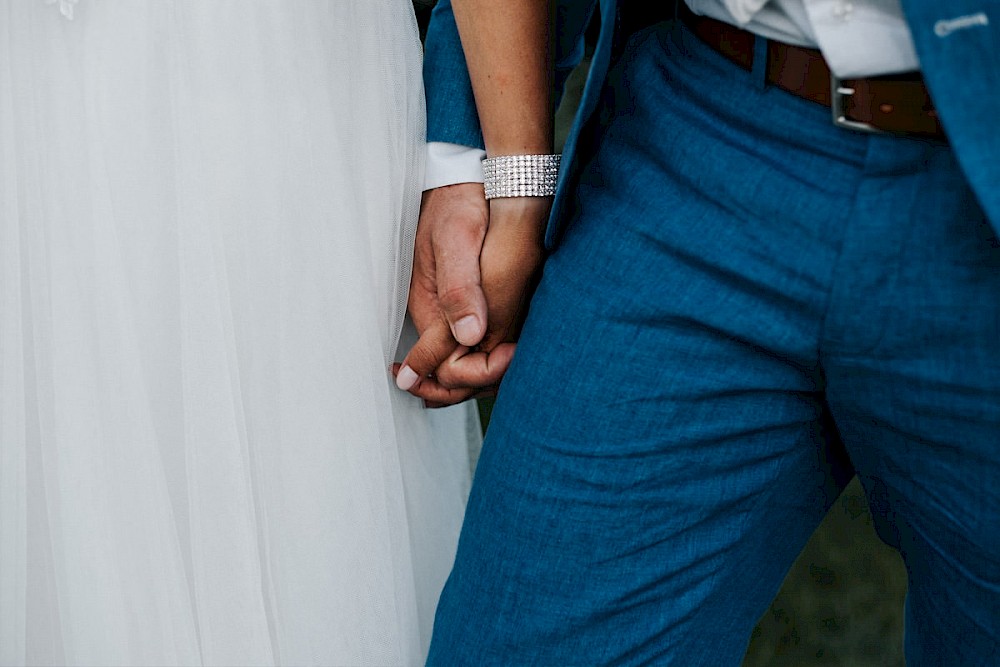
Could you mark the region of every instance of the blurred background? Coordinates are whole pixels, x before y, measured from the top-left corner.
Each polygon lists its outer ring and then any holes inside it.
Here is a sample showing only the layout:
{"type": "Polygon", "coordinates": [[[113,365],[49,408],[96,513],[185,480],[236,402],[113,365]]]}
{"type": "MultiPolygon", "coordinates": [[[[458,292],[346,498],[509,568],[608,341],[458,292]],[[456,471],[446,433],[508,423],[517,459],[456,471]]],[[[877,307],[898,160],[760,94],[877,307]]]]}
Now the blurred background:
{"type": "MultiPolygon", "coordinates": [[[[789,572],[781,589],[754,629],[743,667],[778,666],[902,666],[903,601],[906,588],[905,570],[898,553],[881,542],[875,532],[864,493],[855,479],[833,506],[789,572]]],[[[571,78],[557,117],[557,144],[564,138],[581,93],[586,71],[586,61],[571,78]]],[[[425,27],[435,0],[413,0],[421,30],[425,27]]],[[[488,425],[492,402],[484,399],[479,405],[484,427],[488,425]]]]}

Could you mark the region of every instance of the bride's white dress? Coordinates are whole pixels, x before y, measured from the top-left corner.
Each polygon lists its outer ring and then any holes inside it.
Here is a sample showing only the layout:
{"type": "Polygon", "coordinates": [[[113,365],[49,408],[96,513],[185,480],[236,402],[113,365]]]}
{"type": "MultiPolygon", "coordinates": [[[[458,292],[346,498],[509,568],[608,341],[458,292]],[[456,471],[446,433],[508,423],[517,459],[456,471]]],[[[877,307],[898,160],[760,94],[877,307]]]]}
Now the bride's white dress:
{"type": "Polygon", "coordinates": [[[468,440],[474,424],[465,410],[436,416],[394,388],[388,370],[403,322],[410,245],[419,201],[423,128],[419,41],[408,0],[0,0],[0,664],[97,665],[418,664],[424,656],[437,595],[450,566],[469,482],[468,440]]]}

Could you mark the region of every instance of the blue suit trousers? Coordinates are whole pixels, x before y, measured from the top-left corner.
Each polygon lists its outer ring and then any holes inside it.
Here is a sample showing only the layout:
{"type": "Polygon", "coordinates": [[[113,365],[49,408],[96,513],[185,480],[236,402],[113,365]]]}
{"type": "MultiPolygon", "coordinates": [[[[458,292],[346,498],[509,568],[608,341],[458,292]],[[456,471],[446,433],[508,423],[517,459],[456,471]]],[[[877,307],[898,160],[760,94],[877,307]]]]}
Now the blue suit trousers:
{"type": "Polygon", "coordinates": [[[755,622],[774,596],[788,568],[848,480],[860,476],[882,539],[900,550],[909,574],[905,644],[909,665],[1000,665],[1000,246],[945,142],[862,134],[832,126],[828,109],[769,87],[721,57],[678,24],[661,24],[635,38],[607,81],[600,140],[580,149],[586,160],[572,188],[564,237],[547,264],[513,364],[503,384],[481,458],[454,569],[439,604],[430,665],[739,665],[755,622]]]}

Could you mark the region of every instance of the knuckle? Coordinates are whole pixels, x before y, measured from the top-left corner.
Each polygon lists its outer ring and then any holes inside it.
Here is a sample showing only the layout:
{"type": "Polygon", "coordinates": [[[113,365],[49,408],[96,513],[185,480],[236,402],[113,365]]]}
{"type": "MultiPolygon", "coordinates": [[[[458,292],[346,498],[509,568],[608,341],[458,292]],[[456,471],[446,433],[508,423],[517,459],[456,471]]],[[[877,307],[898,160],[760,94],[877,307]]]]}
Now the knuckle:
{"type": "Polygon", "coordinates": [[[450,355],[457,345],[451,338],[450,330],[446,322],[439,321],[432,325],[410,350],[406,359],[407,364],[421,377],[425,377],[434,371],[440,363],[450,355]]]}
{"type": "Polygon", "coordinates": [[[481,247],[487,228],[487,221],[484,215],[466,212],[462,214],[452,215],[447,217],[436,231],[435,240],[435,246],[451,248],[481,247]]]}
{"type": "Polygon", "coordinates": [[[447,313],[454,313],[466,310],[471,310],[476,294],[477,286],[471,283],[469,284],[456,285],[443,288],[438,295],[440,305],[447,313]]]}
{"type": "Polygon", "coordinates": [[[436,376],[438,382],[443,386],[453,390],[476,391],[491,383],[490,378],[485,377],[481,369],[475,369],[465,368],[460,365],[445,365],[438,369],[436,376]]]}
{"type": "Polygon", "coordinates": [[[476,388],[480,385],[479,378],[457,370],[451,365],[446,364],[439,368],[435,374],[437,381],[441,386],[451,390],[458,390],[465,391],[476,388]]]}
{"type": "Polygon", "coordinates": [[[425,377],[433,371],[438,362],[435,353],[432,349],[420,347],[413,347],[407,357],[407,363],[420,377],[425,377]]]}
{"type": "Polygon", "coordinates": [[[460,380],[451,368],[449,364],[445,364],[436,369],[435,374],[435,378],[438,384],[446,389],[453,390],[461,388],[461,384],[460,380]]]}

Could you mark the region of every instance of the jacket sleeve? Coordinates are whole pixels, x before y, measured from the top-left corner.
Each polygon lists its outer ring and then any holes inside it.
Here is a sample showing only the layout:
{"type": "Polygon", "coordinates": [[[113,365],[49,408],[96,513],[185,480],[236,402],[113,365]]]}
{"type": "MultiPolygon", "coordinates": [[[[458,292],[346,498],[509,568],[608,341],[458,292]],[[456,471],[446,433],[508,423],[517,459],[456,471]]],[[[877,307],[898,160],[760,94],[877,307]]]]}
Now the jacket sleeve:
{"type": "MultiPolygon", "coordinates": [[[[479,148],[484,148],[471,85],[450,0],[439,0],[432,13],[425,40],[424,77],[427,100],[427,141],[432,142],[443,142],[479,148]]],[[[566,79],[585,54],[584,34],[598,0],[559,0],[556,5],[555,80],[557,100],[560,98],[566,79]]]]}

